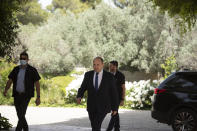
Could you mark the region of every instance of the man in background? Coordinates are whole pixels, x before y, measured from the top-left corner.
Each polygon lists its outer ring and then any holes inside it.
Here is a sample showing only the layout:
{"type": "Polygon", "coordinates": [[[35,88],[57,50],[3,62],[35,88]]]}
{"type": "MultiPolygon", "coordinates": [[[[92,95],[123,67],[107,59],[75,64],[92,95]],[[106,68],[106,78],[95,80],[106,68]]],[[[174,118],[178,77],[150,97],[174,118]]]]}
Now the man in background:
{"type": "MultiPolygon", "coordinates": [[[[118,95],[119,105],[122,106],[124,105],[125,95],[125,78],[124,74],[119,71],[118,68],[118,62],[116,61],[111,61],[109,64],[109,70],[114,76],[116,81],[116,85],[118,93],[118,95]]],[[[113,128],[114,126],[114,131],[120,131],[120,125],[119,114],[117,113],[116,115],[112,116],[110,122],[108,126],[107,131],[111,131],[113,128]]]]}

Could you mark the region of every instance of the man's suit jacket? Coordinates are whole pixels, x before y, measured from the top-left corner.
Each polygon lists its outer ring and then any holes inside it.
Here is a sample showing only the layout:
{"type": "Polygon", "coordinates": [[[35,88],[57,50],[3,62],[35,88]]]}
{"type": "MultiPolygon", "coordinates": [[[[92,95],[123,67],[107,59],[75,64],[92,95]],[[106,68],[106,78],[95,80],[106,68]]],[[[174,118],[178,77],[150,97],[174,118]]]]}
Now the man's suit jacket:
{"type": "Polygon", "coordinates": [[[95,90],[93,83],[94,71],[92,71],[86,72],[82,83],[81,86],[78,91],[77,98],[81,97],[82,98],[84,94],[84,93],[87,89],[88,94],[87,103],[87,110],[88,112],[92,112],[96,111],[102,113],[108,113],[112,110],[113,111],[117,111],[118,109],[118,95],[114,77],[112,74],[103,70],[103,74],[102,78],[98,91],[95,90]]]}

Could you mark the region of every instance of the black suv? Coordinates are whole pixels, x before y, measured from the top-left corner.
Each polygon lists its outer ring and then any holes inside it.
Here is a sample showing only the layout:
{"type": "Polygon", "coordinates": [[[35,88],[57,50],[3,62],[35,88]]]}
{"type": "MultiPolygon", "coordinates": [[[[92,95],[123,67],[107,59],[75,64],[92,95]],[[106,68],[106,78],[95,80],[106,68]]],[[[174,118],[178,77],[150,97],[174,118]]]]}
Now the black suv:
{"type": "Polygon", "coordinates": [[[197,131],[197,72],[189,71],[180,71],[182,72],[177,72],[173,73],[166,79],[155,89],[154,94],[154,98],[152,103],[152,107],[151,114],[154,119],[158,120],[158,122],[165,123],[171,125],[174,131],[197,131]]]}

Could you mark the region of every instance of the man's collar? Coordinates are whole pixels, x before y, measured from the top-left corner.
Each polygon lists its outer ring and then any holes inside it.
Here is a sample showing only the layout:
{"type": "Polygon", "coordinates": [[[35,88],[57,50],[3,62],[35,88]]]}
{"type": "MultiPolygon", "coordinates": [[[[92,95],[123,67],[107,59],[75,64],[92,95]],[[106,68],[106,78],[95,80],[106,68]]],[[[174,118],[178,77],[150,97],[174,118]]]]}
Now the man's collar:
{"type": "MultiPolygon", "coordinates": [[[[103,74],[103,68],[99,73],[98,71],[99,74],[103,74]]],[[[94,73],[97,73],[97,72],[94,71],[94,73]]]]}
{"type": "Polygon", "coordinates": [[[115,72],[109,72],[112,73],[114,75],[116,75],[117,71],[115,72]]]}
{"type": "Polygon", "coordinates": [[[19,66],[20,69],[26,69],[28,66],[28,64],[24,66],[20,65],[19,66]]]}

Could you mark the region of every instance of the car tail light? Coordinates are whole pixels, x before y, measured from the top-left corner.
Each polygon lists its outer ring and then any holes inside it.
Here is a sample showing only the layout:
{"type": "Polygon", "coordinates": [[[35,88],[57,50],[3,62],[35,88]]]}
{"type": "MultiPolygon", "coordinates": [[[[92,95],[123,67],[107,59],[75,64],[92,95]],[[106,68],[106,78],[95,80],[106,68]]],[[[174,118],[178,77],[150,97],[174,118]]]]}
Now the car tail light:
{"type": "Polygon", "coordinates": [[[154,90],[154,94],[160,94],[166,92],[166,89],[161,89],[157,88],[154,90]]]}

